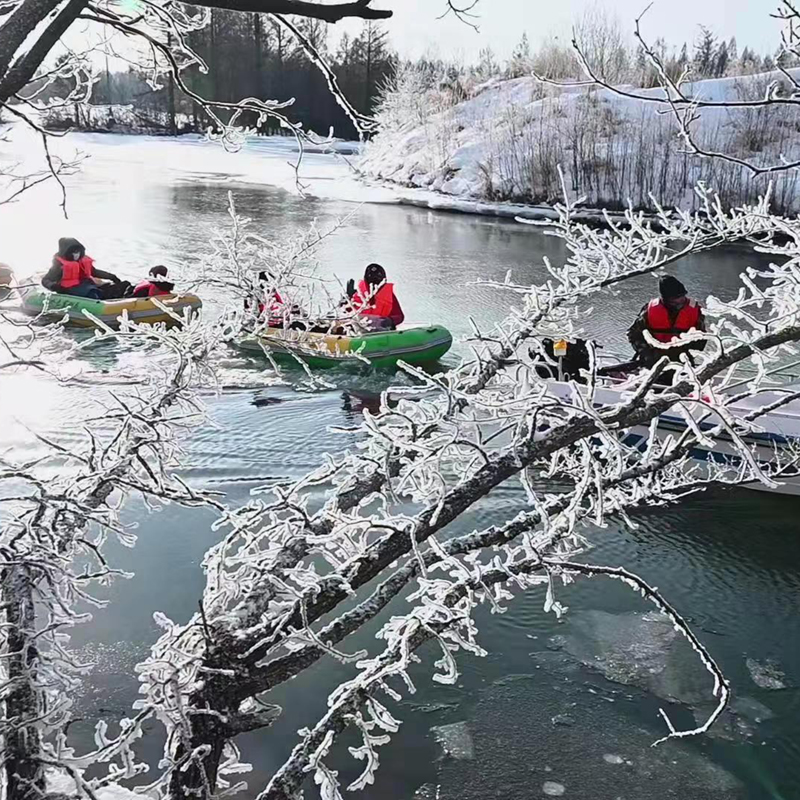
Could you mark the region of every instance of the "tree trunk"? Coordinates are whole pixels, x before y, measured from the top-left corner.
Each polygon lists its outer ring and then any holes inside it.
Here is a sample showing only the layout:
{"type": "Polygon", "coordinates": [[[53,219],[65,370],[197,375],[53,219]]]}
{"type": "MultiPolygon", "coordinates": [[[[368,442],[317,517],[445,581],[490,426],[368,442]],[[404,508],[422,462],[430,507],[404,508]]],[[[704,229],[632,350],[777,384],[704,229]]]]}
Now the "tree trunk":
{"type": "Polygon", "coordinates": [[[253,14],[253,38],[254,50],[255,72],[255,95],[260,99],[265,99],[263,95],[263,64],[264,60],[263,43],[263,30],[260,14],[253,14]]]}
{"type": "Polygon", "coordinates": [[[372,92],[371,88],[372,74],[372,58],[373,40],[372,31],[370,25],[367,35],[366,61],[365,68],[365,88],[363,114],[370,114],[371,96],[372,92]]]}
{"type": "Polygon", "coordinates": [[[30,800],[41,797],[44,792],[44,772],[39,759],[41,744],[40,733],[35,722],[44,711],[44,701],[35,686],[38,652],[31,637],[35,630],[35,613],[33,595],[33,583],[29,570],[18,565],[5,572],[0,592],[5,610],[7,665],[4,676],[10,683],[3,699],[3,721],[14,727],[3,738],[3,759],[2,774],[6,800],[30,800]]]}
{"type": "MultiPolygon", "coordinates": [[[[173,73],[170,70],[168,81],[167,91],[168,101],[169,129],[171,136],[176,136],[177,132],[176,117],[175,92],[175,82],[173,73]]],[[[167,39],[168,46],[172,46],[172,37],[169,33],[167,39]]]]}
{"type": "Polygon", "coordinates": [[[208,30],[209,32],[208,78],[210,83],[211,94],[210,99],[215,100],[219,100],[217,89],[218,84],[217,79],[217,57],[216,53],[217,39],[217,18],[218,14],[212,8],[210,22],[208,30]]]}
{"type": "MultiPolygon", "coordinates": [[[[263,75],[263,64],[264,60],[263,45],[263,31],[261,19],[259,14],[252,14],[253,30],[254,66],[253,96],[259,99],[265,99],[263,75]]],[[[258,126],[258,116],[256,113],[253,125],[258,126]]],[[[263,133],[263,130],[259,130],[258,133],[263,133]]]]}

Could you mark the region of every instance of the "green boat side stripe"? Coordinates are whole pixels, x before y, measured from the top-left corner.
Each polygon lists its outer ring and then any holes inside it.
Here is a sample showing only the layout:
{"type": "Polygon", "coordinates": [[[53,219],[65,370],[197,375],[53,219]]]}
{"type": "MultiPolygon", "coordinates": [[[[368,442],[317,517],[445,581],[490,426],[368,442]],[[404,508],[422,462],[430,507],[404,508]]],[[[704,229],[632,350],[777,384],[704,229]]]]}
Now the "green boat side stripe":
{"type": "Polygon", "coordinates": [[[331,365],[367,361],[378,364],[406,359],[413,363],[423,359],[436,360],[445,354],[452,346],[453,338],[449,331],[442,326],[432,326],[425,328],[414,328],[398,331],[377,332],[356,337],[316,337],[304,340],[300,338],[293,339],[267,335],[260,338],[252,336],[240,341],[239,346],[248,351],[261,352],[263,347],[271,351],[275,357],[298,357],[312,366],[331,365]],[[319,342],[319,348],[308,345],[319,342]],[[339,350],[330,348],[338,345],[342,346],[339,350]]]}
{"type": "MultiPolygon", "coordinates": [[[[367,359],[391,357],[420,352],[452,344],[452,338],[448,337],[428,341],[420,345],[407,347],[382,350],[371,350],[360,354],[367,359]]],[[[325,358],[338,361],[349,360],[357,360],[358,349],[343,351],[338,355],[334,352],[326,349],[314,350],[300,350],[284,344],[275,343],[271,349],[288,353],[295,352],[301,357],[325,358]]],[[[249,341],[242,344],[247,348],[261,351],[258,342],[249,341]]],[[[265,346],[270,347],[270,343],[265,341],[265,346]]]]}

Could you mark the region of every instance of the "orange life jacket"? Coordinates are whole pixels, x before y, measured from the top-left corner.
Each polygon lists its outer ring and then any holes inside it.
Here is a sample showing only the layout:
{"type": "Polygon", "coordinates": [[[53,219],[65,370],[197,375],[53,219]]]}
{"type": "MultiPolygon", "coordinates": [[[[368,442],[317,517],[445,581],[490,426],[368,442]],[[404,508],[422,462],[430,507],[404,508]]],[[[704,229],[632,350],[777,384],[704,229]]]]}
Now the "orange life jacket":
{"type": "Polygon", "coordinates": [[[60,283],[60,287],[64,289],[68,289],[76,287],[85,281],[90,281],[92,276],[93,259],[87,256],[82,257],[79,261],[71,261],[58,256],[57,260],[62,264],[62,277],[60,283]]]}
{"type": "Polygon", "coordinates": [[[171,294],[171,292],[161,289],[154,283],[150,281],[143,281],[136,286],[134,290],[134,296],[140,296],[146,291],[148,297],[171,294]]]}
{"type": "Polygon", "coordinates": [[[353,305],[357,308],[361,308],[361,314],[382,317],[391,319],[396,327],[404,321],[404,313],[394,293],[393,284],[385,283],[372,295],[373,290],[364,280],[360,280],[358,288],[358,292],[352,299],[353,305]],[[369,305],[365,306],[368,301],[369,305]]]}
{"type": "Polygon", "coordinates": [[[671,321],[669,310],[661,299],[654,299],[649,302],[647,313],[647,327],[652,336],[659,342],[668,343],[681,334],[697,327],[700,319],[701,308],[695,300],[689,300],[678,313],[675,319],[671,321]]]}

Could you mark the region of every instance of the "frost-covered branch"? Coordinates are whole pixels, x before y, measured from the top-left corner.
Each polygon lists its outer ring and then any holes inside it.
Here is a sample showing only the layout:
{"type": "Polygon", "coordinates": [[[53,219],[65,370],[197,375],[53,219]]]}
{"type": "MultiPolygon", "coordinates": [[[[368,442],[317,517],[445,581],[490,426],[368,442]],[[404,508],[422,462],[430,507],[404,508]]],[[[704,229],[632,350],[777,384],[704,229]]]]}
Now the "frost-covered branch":
{"type": "Polygon", "coordinates": [[[172,474],[180,452],[178,431],[189,428],[201,418],[201,410],[193,398],[193,389],[206,370],[204,364],[210,343],[202,330],[190,324],[181,332],[170,333],[128,325],[120,334],[103,333],[81,346],[86,349],[113,336],[122,346],[164,348],[174,356],[161,367],[155,359],[150,389],[127,396],[111,394],[112,405],[102,409],[104,432],[94,432],[94,420],[87,420],[83,445],[67,448],[36,434],[36,440],[47,448],[48,455],[24,464],[0,458],[0,605],[5,620],[0,632],[0,696],[3,706],[3,784],[9,797],[38,798],[45,790],[45,771],[57,766],[68,772],[86,795],[110,780],[133,777],[146,768],[135,759],[130,746],[141,733],[140,723],[149,712],[132,721],[123,721],[118,737],[109,739],[101,722],[95,739],[103,744],[97,754],[76,755],[63,735],[70,717],[70,697],[87,665],[68,649],[66,630],[91,618],[76,607],[105,605],[92,594],[92,588],[128,574],[110,564],[103,553],[109,536],[130,547],[136,538],[119,517],[119,501],[131,491],[142,495],[148,503],[164,504],[176,502],[190,507],[214,502],[210,496],[194,491],[172,474]],[[101,762],[109,764],[109,777],[82,778],[85,768],[101,762]]]}
{"type": "MultiPolygon", "coordinates": [[[[341,644],[411,585],[413,608],[384,627],[383,637],[440,608],[454,581],[480,581],[482,574],[504,569],[504,581],[490,581],[491,586],[526,584],[510,567],[523,561],[572,559],[583,550],[586,524],[628,519],[640,507],[673,501],[713,483],[777,482],[798,476],[798,448],[789,445],[765,461],[754,437],[763,416],[798,399],[792,391],[775,394],[767,378],[800,338],[798,259],[743,274],[743,290],[732,302],[709,301],[713,322],[703,337],[707,349],[694,360],[663,360],[617,384],[612,399],[604,399],[596,356],[579,384],[555,384],[541,377],[541,337],[580,337],[584,305],[630,278],[662,269],[685,255],[746,238],[780,250],[766,202],[726,213],[712,196],[703,192],[704,214],[662,214],[657,231],[637,213],[603,231],[575,224],[566,206],[551,231],[563,239],[569,252],[560,266],[547,262],[548,281],[532,287],[508,280],[495,288],[519,299],[517,309],[492,332],[475,332],[473,360],[450,372],[432,376],[407,367],[417,384],[385,392],[379,413],[366,415],[357,446],[292,485],[272,490],[272,500],[255,498],[242,509],[227,510],[218,523],[225,536],[206,558],[207,585],[200,614],[183,626],[163,620],[166,631],[142,670],[146,705],[156,708],[168,731],[163,795],[181,797],[216,786],[225,776],[221,761],[237,731],[273,721],[275,710],[262,717],[251,704],[322,657],[364,660],[341,644]],[[487,530],[464,535],[453,528],[463,516],[508,481],[519,481],[525,497],[518,515],[487,530]],[[689,457],[698,447],[714,449],[716,436],[731,442],[728,459],[700,465],[689,457]],[[683,421],[686,432],[675,440],[660,431],[657,420],[667,412],[683,421]],[[643,446],[625,444],[630,431],[642,431],[643,446]]],[[[365,737],[360,753],[374,769],[381,734],[359,710],[372,694],[357,691],[337,720],[360,727],[365,737]]],[[[339,733],[338,723],[322,727],[296,751],[323,782],[333,780],[323,757],[339,733]]],[[[477,653],[472,618],[467,611],[452,624],[458,640],[477,653]]],[[[275,779],[272,790],[300,778],[290,763],[275,779]]],[[[549,573],[546,578],[547,608],[560,611],[549,573]]],[[[500,608],[507,597],[498,588],[481,599],[500,608]]],[[[449,627],[432,638],[451,643],[449,627]]]]}

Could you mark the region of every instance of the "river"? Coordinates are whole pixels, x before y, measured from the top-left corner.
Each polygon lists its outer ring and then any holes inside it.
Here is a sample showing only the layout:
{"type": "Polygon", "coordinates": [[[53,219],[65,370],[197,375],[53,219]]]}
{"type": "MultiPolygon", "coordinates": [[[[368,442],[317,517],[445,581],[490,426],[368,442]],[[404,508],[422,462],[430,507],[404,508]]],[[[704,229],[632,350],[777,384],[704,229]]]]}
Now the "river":
{"type": "MultiPolygon", "coordinates": [[[[196,143],[86,136],[72,138],[91,155],[81,174],[68,180],[69,223],[58,216],[53,196],[3,211],[0,260],[11,262],[20,275],[46,265],[59,235],[77,235],[102,267],[134,280],[155,262],[181,266],[189,277],[208,253],[210,232],[226,225],[229,190],[258,233],[283,238],[299,234],[315,219],[322,228],[345,216],[348,222],[323,244],[317,255],[323,276],[356,277],[370,260],[386,265],[410,321],[444,323],[457,338],[469,334],[469,315],[485,325],[500,319],[511,299],[474,281],[503,278],[509,270],[522,282],[543,277],[542,257],[563,258],[561,243],[540,231],[508,221],[428,211],[384,202],[355,205],[352,186],[337,193],[327,184],[348,181],[329,156],[312,156],[304,169],[318,200],[291,193],[283,149],[226,156],[196,143]]],[[[402,730],[382,752],[378,780],[363,796],[385,800],[408,800],[424,784],[442,784],[441,797],[487,797],[479,782],[493,775],[493,797],[541,797],[545,784],[571,798],[639,797],[615,787],[640,785],[650,743],[666,731],[656,709],[665,702],[635,686],[609,682],[583,667],[553,668],[559,642],[589,612],[608,612],[624,628],[633,613],[650,610],[627,589],[599,581],[583,581],[561,592],[570,610],[564,623],[543,612],[541,595],[517,598],[502,617],[480,613],[481,641],[491,655],[483,659],[462,657],[462,676],[455,688],[431,683],[429,667],[418,669],[418,692],[399,707],[402,730]],[[432,727],[471,738],[466,760],[443,759],[432,727]],[[583,758],[581,744],[606,748],[607,760],[583,758]]],[[[794,798],[800,796],[800,691],[800,549],[796,547],[798,500],[742,490],[717,491],[637,516],[638,529],[616,528],[593,532],[592,562],[627,566],[658,587],[686,615],[731,679],[735,693],[767,708],[748,736],[697,739],[679,747],[706,767],[707,785],[688,786],[666,773],[649,774],[650,798],[794,798]],[[753,682],[753,665],[773,661],[785,675],[786,689],[770,690],[753,682]]],[[[262,366],[232,354],[220,363],[225,391],[207,398],[212,424],[199,429],[186,444],[184,476],[195,485],[222,490],[233,503],[270,479],[300,475],[352,441],[328,426],[354,423],[391,379],[357,370],[331,376],[335,388],[310,391],[299,378],[279,379],[262,366]]],[[[151,515],[132,500],[123,513],[140,524],[136,549],[111,546],[111,561],[136,574],[107,590],[109,605],[72,633],[72,646],[97,662],[76,702],[75,735],[82,738],[98,718],[119,719],[137,697],[135,667],[159,633],[151,615],[158,610],[181,622],[193,613],[204,584],[199,561],[216,537],[206,513],[171,507],[151,515]]],[[[0,377],[0,406],[5,420],[3,442],[14,454],[35,452],[28,426],[47,436],[70,436],[68,409],[119,382],[135,381],[142,362],[106,348],[80,356],[84,375],[79,385],[59,387],[40,377],[0,377]]],[[[349,675],[348,668],[327,659],[275,694],[285,713],[273,729],[242,738],[242,752],[253,764],[251,798],[296,742],[296,730],[321,716],[328,692],[349,675]]],[[[653,279],[641,279],[587,311],[586,326],[611,351],[624,351],[624,329],[655,288],[653,279]]],[[[734,249],[685,260],[675,271],[695,296],[733,296],[739,272],[753,257],[734,249]]],[[[515,489],[503,488],[486,511],[462,521],[464,530],[485,523],[521,500],[515,489]]],[[[352,759],[336,757],[344,778],[355,773],[352,759]]],[[[47,345],[51,358],[58,360],[62,339],[47,345]]],[[[142,752],[156,760],[159,744],[153,740],[142,752]]],[[[685,708],[670,706],[677,719],[686,722],[685,708]]],[[[457,346],[446,360],[452,364],[464,347],[457,346]]],[[[360,636],[367,643],[376,626],[360,636]]]]}

